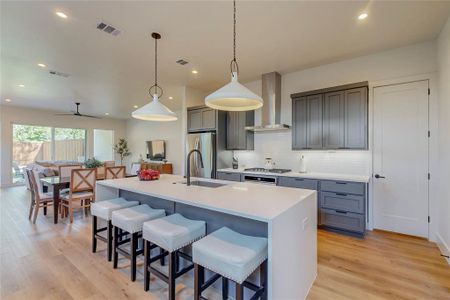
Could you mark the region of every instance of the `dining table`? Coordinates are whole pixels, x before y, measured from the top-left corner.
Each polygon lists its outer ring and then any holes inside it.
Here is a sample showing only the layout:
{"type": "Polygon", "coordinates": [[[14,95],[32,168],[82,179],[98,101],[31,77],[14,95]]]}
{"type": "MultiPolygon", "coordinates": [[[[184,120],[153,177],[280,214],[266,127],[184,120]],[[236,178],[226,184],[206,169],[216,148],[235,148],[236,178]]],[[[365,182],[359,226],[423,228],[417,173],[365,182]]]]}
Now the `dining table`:
{"type": "MultiPolygon", "coordinates": [[[[51,177],[45,177],[40,179],[41,183],[45,186],[50,187],[53,191],[53,204],[54,224],[58,224],[58,210],[60,198],[60,194],[61,190],[70,188],[70,184],[71,178],[69,177],[49,176],[51,177]]],[[[105,178],[103,174],[97,176],[97,180],[104,180],[105,178]]],[[[135,174],[126,174],[125,177],[133,177],[138,176],[135,174]]]]}

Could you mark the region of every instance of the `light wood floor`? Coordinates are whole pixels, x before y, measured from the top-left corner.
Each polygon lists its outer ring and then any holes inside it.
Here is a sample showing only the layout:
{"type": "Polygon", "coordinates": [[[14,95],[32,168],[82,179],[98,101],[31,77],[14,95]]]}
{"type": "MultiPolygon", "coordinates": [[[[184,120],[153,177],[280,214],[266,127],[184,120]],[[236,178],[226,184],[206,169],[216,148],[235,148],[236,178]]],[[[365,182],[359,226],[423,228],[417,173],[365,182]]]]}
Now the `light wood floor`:
{"type": "MultiPolygon", "coordinates": [[[[114,271],[105,258],[105,250],[95,254],[91,253],[90,227],[90,217],[79,213],[75,215],[74,223],[70,226],[65,220],[56,225],[52,224],[52,207],[46,217],[41,213],[35,226],[28,221],[27,214],[29,202],[29,193],[22,187],[5,189],[0,189],[0,243],[0,278],[0,299],[166,299],[166,285],[155,279],[152,280],[151,293],[144,292],[142,270],[138,274],[137,282],[132,283],[129,279],[129,269],[125,260],[118,262],[122,267],[114,271]]],[[[450,268],[440,255],[436,245],[422,239],[377,231],[369,232],[364,240],[344,236],[320,230],[318,236],[319,275],[307,299],[450,299],[450,268]]],[[[177,299],[192,299],[193,289],[188,280],[183,280],[186,284],[177,285],[177,299]]],[[[209,294],[211,298],[220,299],[214,294],[209,294]]],[[[104,249],[104,244],[100,242],[100,249],[104,249]]]]}

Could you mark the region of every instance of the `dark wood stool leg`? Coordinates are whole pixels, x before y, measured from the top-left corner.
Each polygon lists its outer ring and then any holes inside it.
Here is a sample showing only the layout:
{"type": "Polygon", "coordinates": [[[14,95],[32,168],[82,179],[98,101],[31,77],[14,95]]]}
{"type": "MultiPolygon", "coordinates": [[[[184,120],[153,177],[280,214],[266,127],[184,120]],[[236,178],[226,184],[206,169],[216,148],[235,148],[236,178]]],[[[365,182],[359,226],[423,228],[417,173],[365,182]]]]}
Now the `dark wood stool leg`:
{"type": "Polygon", "coordinates": [[[204,281],[204,268],[201,266],[197,264],[194,264],[194,300],[200,300],[201,298],[201,286],[203,285],[204,281]]]}
{"type": "Polygon", "coordinates": [[[169,275],[168,273],[169,281],[169,300],[175,300],[175,293],[176,281],[175,274],[176,276],[176,271],[175,266],[176,268],[176,262],[175,262],[177,254],[177,253],[178,252],[174,251],[170,253],[169,254],[169,275]]]}
{"type": "Polygon", "coordinates": [[[243,285],[236,282],[236,291],[235,300],[243,300],[243,285]]]}
{"type": "Polygon", "coordinates": [[[119,232],[118,227],[114,226],[113,227],[113,264],[113,268],[116,269],[118,264],[118,254],[117,250],[118,244],[118,235],[119,237],[118,230],[119,232]]]}
{"type": "Polygon", "coordinates": [[[112,259],[112,244],[113,242],[112,223],[110,219],[107,224],[107,251],[108,261],[111,261],[112,259]]]}
{"type": "Polygon", "coordinates": [[[264,288],[264,292],[262,294],[260,298],[262,300],[267,300],[267,260],[266,260],[261,264],[260,269],[260,287],[262,287],[264,288]]]}
{"type": "Polygon", "coordinates": [[[227,300],[228,298],[228,279],[224,277],[222,277],[222,298],[223,300],[227,300]]]}
{"type": "MultiPolygon", "coordinates": [[[[161,266],[164,266],[165,264],[165,256],[163,256],[160,258],[160,262],[161,266]]],[[[164,249],[160,248],[160,254],[162,255],[164,253],[164,249]]]]}
{"type": "Polygon", "coordinates": [[[92,218],[92,252],[95,253],[97,248],[97,241],[96,237],[97,229],[97,218],[98,217],[94,216],[92,218]]]}
{"type": "Polygon", "coordinates": [[[43,208],[44,215],[47,215],[47,203],[44,203],[44,208],[43,206],[44,210],[43,208]]]}
{"type": "Polygon", "coordinates": [[[131,235],[131,277],[131,281],[135,282],[134,281],[136,280],[136,253],[138,241],[138,233],[136,232],[131,235]]]}
{"type": "Polygon", "coordinates": [[[150,284],[150,276],[149,267],[151,251],[150,248],[150,242],[146,240],[143,240],[144,244],[144,290],[147,291],[149,290],[150,284]]]}

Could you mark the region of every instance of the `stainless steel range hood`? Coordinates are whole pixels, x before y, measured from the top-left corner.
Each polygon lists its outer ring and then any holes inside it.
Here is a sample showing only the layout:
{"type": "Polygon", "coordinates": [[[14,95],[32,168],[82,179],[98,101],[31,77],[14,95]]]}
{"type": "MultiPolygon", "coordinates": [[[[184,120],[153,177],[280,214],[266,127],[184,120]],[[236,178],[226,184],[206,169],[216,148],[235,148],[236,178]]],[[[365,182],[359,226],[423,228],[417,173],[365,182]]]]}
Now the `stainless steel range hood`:
{"type": "Polygon", "coordinates": [[[246,127],[247,130],[258,132],[267,131],[283,131],[288,130],[290,126],[280,123],[281,119],[281,75],[275,71],[270,73],[264,74],[262,76],[262,97],[264,101],[264,105],[261,109],[261,124],[256,126],[246,127]]]}

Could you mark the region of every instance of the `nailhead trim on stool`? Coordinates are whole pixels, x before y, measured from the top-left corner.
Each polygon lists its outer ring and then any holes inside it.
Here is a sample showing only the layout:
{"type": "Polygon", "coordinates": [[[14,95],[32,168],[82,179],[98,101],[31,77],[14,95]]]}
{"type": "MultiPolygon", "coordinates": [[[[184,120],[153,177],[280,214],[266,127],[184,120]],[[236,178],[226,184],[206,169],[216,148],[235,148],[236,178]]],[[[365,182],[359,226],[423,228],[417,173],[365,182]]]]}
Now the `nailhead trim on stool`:
{"type": "Polygon", "coordinates": [[[204,236],[206,232],[206,224],[204,221],[192,220],[185,218],[177,213],[166,217],[150,221],[144,223],[143,228],[144,250],[145,263],[144,272],[144,289],[148,292],[150,281],[150,272],[167,283],[169,287],[168,299],[175,300],[175,292],[176,278],[184,274],[193,269],[194,265],[190,264],[179,271],[179,257],[191,261],[191,257],[179,250],[204,236]],[[152,263],[167,255],[169,256],[169,271],[167,276],[151,266],[152,263]],[[164,253],[151,258],[151,245],[156,245],[165,250],[164,253]]]}
{"type": "Polygon", "coordinates": [[[92,252],[95,253],[97,248],[97,239],[107,243],[107,257],[108,261],[112,261],[112,241],[113,243],[111,216],[113,211],[120,209],[127,208],[133,206],[139,205],[139,201],[128,201],[123,198],[116,198],[112,199],[96,202],[91,204],[92,224],[92,252]],[[100,218],[107,221],[107,226],[102,228],[98,228],[97,224],[99,220],[96,218],[100,218]],[[98,234],[105,231],[106,229],[106,238],[98,234]]]}
{"type": "MultiPolygon", "coordinates": [[[[113,267],[117,269],[118,259],[118,253],[131,260],[131,280],[135,282],[136,276],[136,259],[137,255],[142,254],[143,250],[138,248],[138,240],[141,234],[143,223],[147,221],[163,217],[165,216],[165,210],[161,209],[154,209],[145,204],[140,205],[115,211],[112,214],[112,224],[114,227],[114,232],[113,263],[113,267]],[[127,232],[131,234],[131,239],[119,240],[119,229],[127,232]],[[118,246],[131,242],[130,252],[128,252],[118,246]]],[[[121,239],[122,235],[120,235],[121,239]]]]}
{"type": "MultiPolygon", "coordinates": [[[[268,243],[266,238],[249,236],[238,233],[226,227],[223,227],[200,240],[192,244],[192,256],[195,267],[195,294],[195,299],[200,299],[203,291],[221,276],[233,280],[236,284],[236,299],[241,298],[243,293],[243,287],[249,288],[256,292],[253,298],[265,297],[266,272],[267,248],[268,243]],[[245,280],[260,266],[262,271],[260,286],[257,286],[245,280]],[[203,273],[205,268],[216,273],[216,278],[205,283],[203,273]]],[[[224,287],[223,292],[228,293],[224,287]]]]}

